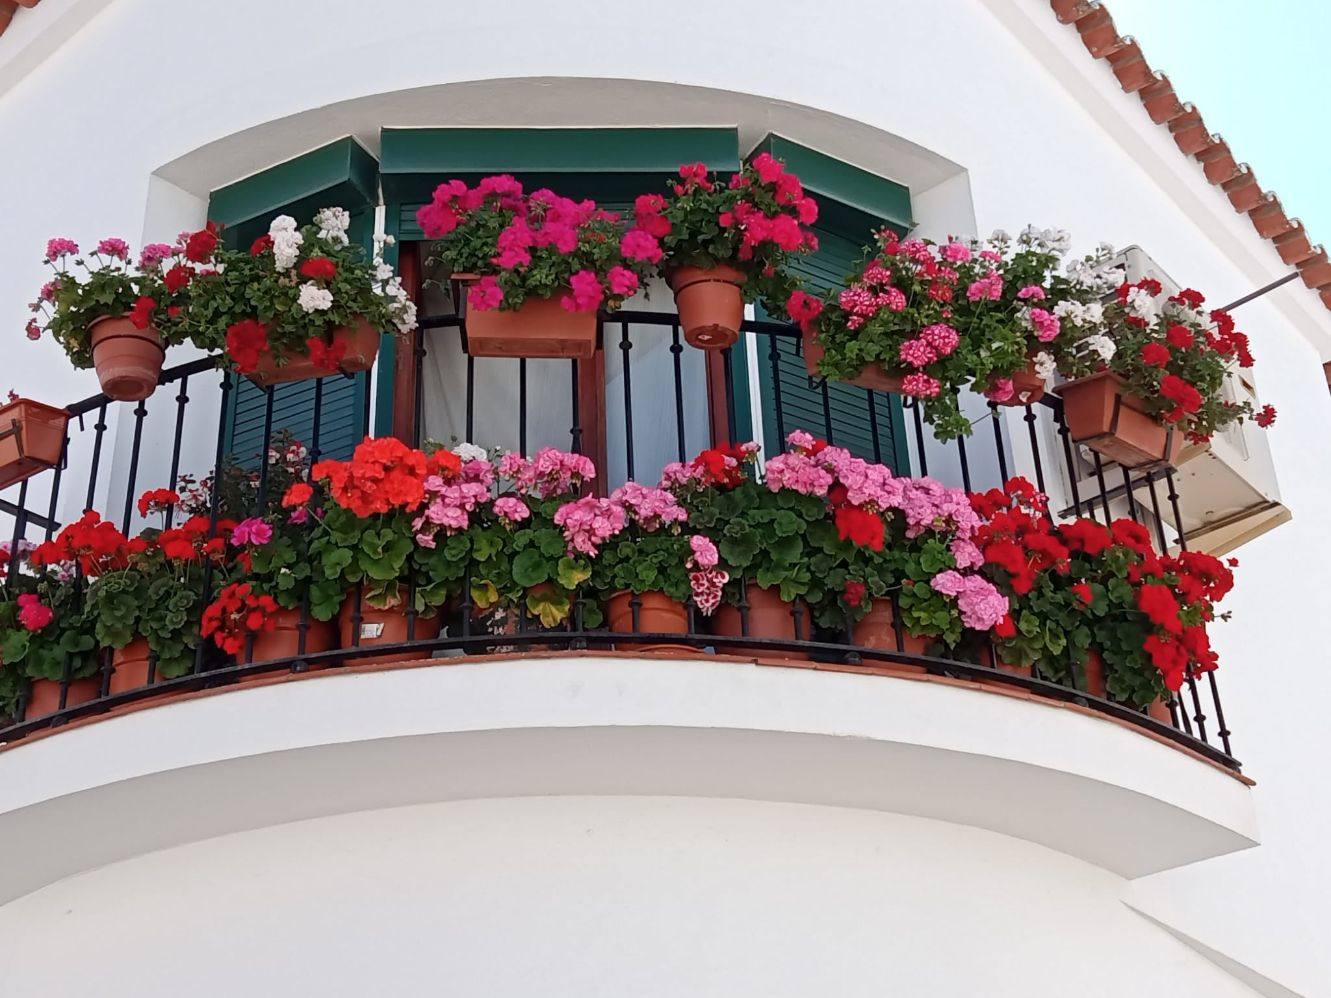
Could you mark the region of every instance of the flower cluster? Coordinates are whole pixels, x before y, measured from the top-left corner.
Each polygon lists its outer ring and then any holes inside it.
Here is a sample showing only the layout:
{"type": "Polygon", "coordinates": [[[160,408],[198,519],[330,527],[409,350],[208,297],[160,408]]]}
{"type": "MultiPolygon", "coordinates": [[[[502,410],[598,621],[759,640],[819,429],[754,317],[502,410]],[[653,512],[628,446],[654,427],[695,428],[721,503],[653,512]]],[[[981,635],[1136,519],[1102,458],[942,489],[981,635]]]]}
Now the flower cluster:
{"type": "Polygon", "coordinates": [[[341,507],[362,518],[399,510],[415,512],[425,500],[426,455],[391,437],[380,438],[367,438],[356,447],[350,461],[325,460],[314,465],[310,472],[311,478],[325,484],[330,499],[341,507]]]}
{"type": "Polygon", "coordinates": [[[81,255],[78,244],[71,240],[57,237],[48,241],[43,261],[54,271],[29,307],[32,316],[24,328],[28,339],[37,340],[47,333],[64,349],[76,367],[92,367],[91,326],[101,318],[129,317],[137,329],[154,330],[166,346],[184,341],[184,319],[187,303],[183,289],[190,279],[180,274],[192,275],[188,242],[183,234],[175,245],[148,244],[134,262],[128,242],[114,237],[100,240],[91,252],[81,255]]]}
{"type": "Polygon", "coordinates": [[[454,273],[475,277],[468,292],[468,306],[479,311],[519,308],[528,298],[558,298],[563,308],[574,313],[616,307],[637,290],[663,252],[655,238],[638,228],[625,232],[618,215],[598,208],[593,200],[575,201],[543,188],[527,194],[520,182],[508,174],[485,177],[473,188],[458,179],[438,185],[430,202],[418,209],[416,220],[427,237],[438,241],[433,252],[454,273]]]}
{"type": "Polygon", "coordinates": [[[308,358],[319,372],[334,373],[343,367],[348,347],[336,332],[368,323],[374,329],[408,332],[416,327],[416,308],[397,277],[381,257],[384,242],[377,242],[372,260],[348,238],[351,216],[343,207],[320,208],[311,224],[302,227],[289,215],[273,218],[268,231],[243,251],[218,247],[215,224],[186,237],[186,244],[199,243],[195,256],[208,266],[173,268],[164,278],[190,287],[185,326],[193,342],[205,350],[222,349],[238,372],[252,375],[265,357],[280,365],[297,358],[308,358]]]}
{"type": "Polygon", "coordinates": [[[678,179],[671,183],[668,195],[646,194],[637,197],[634,207],[635,226],[627,235],[644,246],[660,243],[652,263],[661,262],[667,271],[680,267],[712,268],[723,265],[737,268],[743,274],[745,296],[750,301],[762,300],[777,310],[791,292],[785,270],[797,256],[817,250],[817,238],[810,227],[818,218],[818,203],[806,194],[800,180],[768,152],[758,153],[724,184],[701,163],[680,166],[678,179]]]}
{"type": "Polygon", "coordinates": [[[277,625],[273,615],[280,609],[272,596],[256,594],[248,582],[236,582],[225,586],[214,601],[207,606],[203,612],[201,632],[205,638],[211,637],[217,647],[230,655],[238,655],[244,651],[248,638],[265,631],[270,631],[277,625]]]}

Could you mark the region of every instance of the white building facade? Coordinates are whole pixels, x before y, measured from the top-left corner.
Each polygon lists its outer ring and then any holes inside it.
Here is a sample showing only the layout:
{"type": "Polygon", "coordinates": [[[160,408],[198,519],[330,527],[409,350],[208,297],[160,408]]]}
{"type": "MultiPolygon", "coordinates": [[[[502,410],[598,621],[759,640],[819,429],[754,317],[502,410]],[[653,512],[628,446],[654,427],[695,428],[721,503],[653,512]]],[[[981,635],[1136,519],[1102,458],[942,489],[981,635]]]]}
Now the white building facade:
{"type": "MultiPolygon", "coordinates": [[[[1100,242],[1141,247],[1156,267],[1222,305],[1287,276],[1293,254],[1303,275],[1235,309],[1252,340],[1259,392],[1280,419],[1258,442],[1244,442],[1225,548],[1241,558],[1230,621],[1215,628],[1225,717],[1205,700],[1208,740],[1243,769],[1086,706],[944,679],[764,665],[696,656],[494,654],[482,660],[297,676],[208,691],[76,723],[0,750],[0,992],[7,996],[434,993],[513,995],[1331,995],[1331,974],[1317,928],[1331,918],[1331,866],[1321,842],[1331,814],[1318,763],[1331,680],[1318,627],[1327,610],[1331,541],[1318,525],[1331,477],[1325,458],[1331,323],[1314,252],[1296,253],[1298,231],[1234,209],[1245,184],[1214,185],[1171,127],[1156,123],[1091,44],[1114,47],[1062,20],[1090,9],[1046,0],[726,4],[692,12],[633,2],[527,2],[466,8],[417,0],[174,4],[161,0],[45,0],[15,16],[0,40],[0,128],[5,144],[0,315],[21,330],[50,236],[166,241],[222,212],[236,230],[309,197],[355,198],[366,230],[396,235],[405,264],[420,184],[453,169],[607,176],[604,199],[675,155],[724,165],[769,142],[805,159],[846,228],[870,218],[935,238],[1035,225],[1067,228],[1078,254],[1100,242]]],[[[445,328],[414,373],[419,402],[402,395],[411,364],[387,350],[372,378],[335,387],[346,418],[326,435],[416,431],[509,444],[567,443],[568,395],[531,396],[532,421],[491,427],[514,389],[501,372],[463,409],[465,359],[445,328]]],[[[137,423],[130,405],[109,412],[95,504],[123,510],[133,453],[139,488],[166,480],[178,393],[161,389],[137,423]]],[[[1087,471],[1068,468],[1056,437],[1010,411],[995,445],[971,445],[968,485],[1040,465],[1057,508],[1087,471]]],[[[252,428],[211,372],[191,375],[179,470],[203,470],[252,428]]],[[[16,390],[63,403],[98,391],[92,372],[75,372],[54,344],[15,336],[8,378],[16,390]]],[[[955,452],[923,438],[899,408],[864,432],[905,466],[962,484],[955,452]]],[[[759,349],[737,362],[731,430],[774,444],[771,374],[759,349]]],[[[638,473],[670,449],[651,436],[665,385],[635,371],[638,473]]],[[[691,442],[714,426],[702,360],[682,375],[691,442]]],[[[1185,533],[1219,522],[1200,483],[1183,481],[1185,533]]],[[[626,477],[623,423],[608,416],[600,440],[610,479],[626,477]]],[[[624,379],[608,342],[602,390],[617,405],[624,379]]],[[[62,517],[85,506],[81,492],[50,503],[62,517]]]]}

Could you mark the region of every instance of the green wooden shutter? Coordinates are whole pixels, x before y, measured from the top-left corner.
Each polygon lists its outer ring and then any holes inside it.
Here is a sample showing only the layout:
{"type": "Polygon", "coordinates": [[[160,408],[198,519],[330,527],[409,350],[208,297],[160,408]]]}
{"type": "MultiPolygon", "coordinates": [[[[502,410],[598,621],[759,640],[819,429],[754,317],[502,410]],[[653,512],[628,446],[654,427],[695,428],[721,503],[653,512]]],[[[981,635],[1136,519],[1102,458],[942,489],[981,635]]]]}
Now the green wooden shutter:
{"type": "MultiPolygon", "coordinates": [[[[372,247],[374,208],[377,201],[378,163],[351,139],[343,139],[211,193],[208,217],[225,224],[224,239],[232,248],[242,248],[267,230],[272,217],[288,213],[301,225],[309,223],[320,207],[344,206],[353,216],[349,237],[370,252],[372,247]]],[[[370,375],[363,373],[350,377],[335,375],[321,379],[321,389],[314,380],[276,385],[273,390],[272,437],[287,431],[321,457],[346,459],[365,434],[370,385],[370,375]],[[315,429],[316,394],[319,414],[317,435],[315,429]]],[[[233,377],[227,412],[226,452],[248,468],[258,466],[263,449],[267,402],[266,392],[244,377],[233,377]]]]}
{"type": "MultiPolygon", "coordinates": [[[[893,394],[869,391],[839,382],[810,378],[797,338],[760,335],[743,340],[745,350],[755,349],[765,448],[768,454],[780,453],[784,435],[798,428],[840,446],[865,459],[883,463],[902,474],[909,473],[909,461],[900,398],[893,394]],[[779,384],[780,416],[776,405],[779,384]]],[[[820,293],[844,283],[844,277],[856,267],[864,247],[850,239],[825,230],[819,232],[819,250],[793,267],[812,292],[820,293]]],[[[735,367],[743,368],[748,361],[742,357],[735,367]]]]}

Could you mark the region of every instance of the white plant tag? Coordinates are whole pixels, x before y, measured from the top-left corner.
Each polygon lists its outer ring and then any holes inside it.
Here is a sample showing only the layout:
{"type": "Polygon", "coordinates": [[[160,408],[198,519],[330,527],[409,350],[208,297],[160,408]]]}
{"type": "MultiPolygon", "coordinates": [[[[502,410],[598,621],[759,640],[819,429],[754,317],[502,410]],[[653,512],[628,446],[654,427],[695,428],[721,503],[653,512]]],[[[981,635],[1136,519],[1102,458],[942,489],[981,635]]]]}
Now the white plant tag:
{"type": "Polygon", "coordinates": [[[380,622],[362,623],[360,627],[360,640],[377,639],[382,635],[384,628],[384,624],[380,622]]]}

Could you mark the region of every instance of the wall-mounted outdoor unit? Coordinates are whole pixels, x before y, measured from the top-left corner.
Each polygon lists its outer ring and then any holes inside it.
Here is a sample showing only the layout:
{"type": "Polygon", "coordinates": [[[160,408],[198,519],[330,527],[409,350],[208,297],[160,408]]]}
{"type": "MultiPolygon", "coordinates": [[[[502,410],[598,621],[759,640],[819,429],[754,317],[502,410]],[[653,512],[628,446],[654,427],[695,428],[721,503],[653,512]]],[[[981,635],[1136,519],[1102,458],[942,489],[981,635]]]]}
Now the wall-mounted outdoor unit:
{"type": "MultiPolygon", "coordinates": [[[[1189,548],[1222,556],[1291,518],[1291,512],[1281,504],[1276,476],[1264,430],[1250,422],[1232,425],[1214,437],[1207,446],[1185,448],[1174,476],[1178,497],[1178,517],[1167,497],[1169,483],[1157,480],[1155,504],[1145,481],[1133,490],[1135,501],[1147,512],[1157,505],[1169,532],[1182,532],[1189,548]]],[[[1138,246],[1130,246],[1120,253],[1115,264],[1124,270],[1124,279],[1131,284],[1149,276],[1162,284],[1161,304],[1181,287],[1138,246]]],[[[1228,400],[1259,402],[1251,371],[1234,366],[1227,376],[1224,389],[1228,400]]],[[[1098,495],[1098,482],[1092,462],[1081,454],[1077,474],[1081,495],[1098,495]]],[[[1110,486],[1123,484],[1122,471],[1106,462],[1105,477],[1110,486]]],[[[1114,515],[1127,515],[1127,496],[1120,496],[1111,507],[1114,515]]]]}

